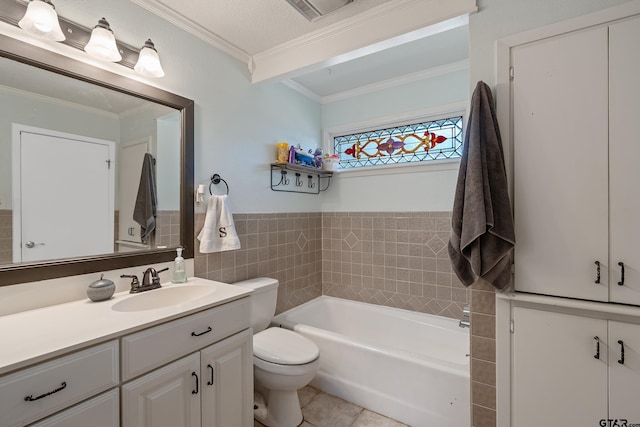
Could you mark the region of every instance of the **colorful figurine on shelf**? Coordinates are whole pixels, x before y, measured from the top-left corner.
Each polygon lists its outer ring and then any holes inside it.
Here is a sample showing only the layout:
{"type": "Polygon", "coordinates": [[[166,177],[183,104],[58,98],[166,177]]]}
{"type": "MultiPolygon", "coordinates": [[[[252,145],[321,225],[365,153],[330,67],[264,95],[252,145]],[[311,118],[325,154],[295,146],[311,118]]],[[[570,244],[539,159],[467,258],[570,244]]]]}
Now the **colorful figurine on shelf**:
{"type": "MultiPolygon", "coordinates": [[[[317,168],[321,168],[322,167],[323,157],[323,153],[321,149],[320,148],[316,148],[316,149],[313,153],[313,163],[312,161],[313,166],[317,168]]],[[[311,150],[308,151],[311,152],[311,150]]]]}
{"type": "Polygon", "coordinates": [[[303,149],[299,146],[295,149],[295,157],[296,163],[307,166],[313,166],[313,155],[310,153],[305,153],[303,149]]]}

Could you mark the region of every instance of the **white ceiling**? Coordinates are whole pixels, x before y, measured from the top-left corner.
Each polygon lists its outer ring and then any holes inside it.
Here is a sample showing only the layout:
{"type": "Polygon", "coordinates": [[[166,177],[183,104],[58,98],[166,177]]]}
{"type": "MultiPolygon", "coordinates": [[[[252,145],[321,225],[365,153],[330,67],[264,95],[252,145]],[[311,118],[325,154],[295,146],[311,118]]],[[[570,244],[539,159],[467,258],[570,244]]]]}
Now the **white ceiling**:
{"type": "Polygon", "coordinates": [[[271,53],[286,50],[289,46],[303,44],[308,40],[317,40],[328,34],[345,33],[345,37],[354,37],[352,32],[349,36],[343,29],[351,27],[366,28],[367,34],[357,34],[366,43],[370,43],[352,54],[324,58],[314,66],[302,66],[294,72],[283,72],[280,80],[316,99],[321,100],[387,81],[394,81],[431,70],[446,70],[448,66],[459,68],[465,64],[468,57],[468,32],[465,19],[455,20],[449,25],[437,25],[418,30],[414,23],[407,22],[407,28],[380,28],[379,24],[395,9],[414,7],[418,3],[428,3],[423,0],[357,0],[311,23],[284,0],[130,0],[188,31],[239,59],[247,62],[250,68],[253,60],[271,53]],[[395,34],[394,43],[384,43],[379,34],[395,34]]]}

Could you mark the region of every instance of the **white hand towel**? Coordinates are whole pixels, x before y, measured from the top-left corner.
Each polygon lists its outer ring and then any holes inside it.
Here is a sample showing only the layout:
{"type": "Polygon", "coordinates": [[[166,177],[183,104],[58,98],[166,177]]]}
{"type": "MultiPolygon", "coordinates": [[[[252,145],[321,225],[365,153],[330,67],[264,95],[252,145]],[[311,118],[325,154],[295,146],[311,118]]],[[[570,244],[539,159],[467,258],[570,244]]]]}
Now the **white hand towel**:
{"type": "Polygon", "coordinates": [[[240,242],[235,227],[230,202],[227,195],[214,195],[210,197],[206,213],[204,226],[197,237],[200,242],[200,253],[209,253],[240,249],[240,242]]]}

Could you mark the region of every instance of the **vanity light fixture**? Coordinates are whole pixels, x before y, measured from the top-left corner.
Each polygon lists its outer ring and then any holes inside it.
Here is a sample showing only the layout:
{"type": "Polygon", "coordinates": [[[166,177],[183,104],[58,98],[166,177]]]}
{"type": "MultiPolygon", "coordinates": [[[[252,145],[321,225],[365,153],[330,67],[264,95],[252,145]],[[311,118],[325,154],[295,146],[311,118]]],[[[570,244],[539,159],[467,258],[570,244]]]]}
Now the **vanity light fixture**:
{"type": "Polygon", "coordinates": [[[22,18],[18,23],[19,27],[30,33],[40,37],[55,41],[64,41],[65,37],[61,29],[55,7],[50,0],[31,0],[28,4],[26,12],[22,18]]]}
{"type": "Polygon", "coordinates": [[[163,77],[165,74],[160,62],[159,56],[151,39],[148,39],[140,51],[138,60],[134,68],[134,70],[142,75],[152,77],[163,77]]]}
{"type": "Polygon", "coordinates": [[[90,39],[84,49],[87,53],[96,58],[112,62],[118,62],[122,60],[122,57],[116,44],[116,40],[114,35],[107,20],[103,17],[99,21],[92,31],[90,39]]]}
{"type": "Polygon", "coordinates": [[[161,77],[165,75],[160,62],[159,56],[152,41],[148,39],[140,50],[116,39],[106,18],[101,18],[95,28],[91,29],[57,15],[51,0],[0,0],[0,21],[19,27],[32,34],[53,41],[58,41],[79,50],[85,51],[90,55],[101,60],[110,61],[134,70],[145,77],[161,77]]]}

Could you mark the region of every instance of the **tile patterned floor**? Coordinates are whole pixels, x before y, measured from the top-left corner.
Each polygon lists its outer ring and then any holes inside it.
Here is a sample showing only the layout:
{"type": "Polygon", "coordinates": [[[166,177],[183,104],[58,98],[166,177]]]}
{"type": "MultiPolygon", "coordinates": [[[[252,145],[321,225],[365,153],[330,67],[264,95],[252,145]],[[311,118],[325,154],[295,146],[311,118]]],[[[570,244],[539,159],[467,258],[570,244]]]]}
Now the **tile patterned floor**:
{"type": "MultiPolygon", "coordinates": [[[[299,427],[407,427],[406,425],[368,410],[329,394],[323,392],[310,386],[308,386],[298,391],[304,420],[299,427]]],[[[254,420],[254,427],[265,427],[260,423],[254,420]]]]}

